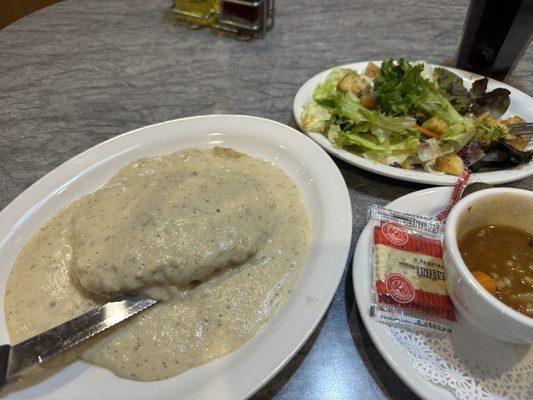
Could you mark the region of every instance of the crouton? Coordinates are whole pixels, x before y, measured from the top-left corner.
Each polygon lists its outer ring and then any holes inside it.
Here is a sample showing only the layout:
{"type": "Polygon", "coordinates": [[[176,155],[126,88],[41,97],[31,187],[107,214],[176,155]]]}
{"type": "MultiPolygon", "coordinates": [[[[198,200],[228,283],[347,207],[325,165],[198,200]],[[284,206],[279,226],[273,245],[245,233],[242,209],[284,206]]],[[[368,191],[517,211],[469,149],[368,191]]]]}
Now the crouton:
{"type": "Polygon", "coordinates": [[[355,73],[347,73],[339,82],[337,86],[337,90],[345,93],[350,92],[354,94],[359,97],[363,92],[369,92],[370,86],[368,82],[361,77],[355,73]]]}
{"type": "Polygon", "coordinates": [[[371,110],[376,109],[377,106],[374,100],[370,94],[370,92],[365,92],[361,94],[360,101],[362,105],[366,108],[371,110]]]}
{"type": "Polygon", "coordinates": [[[412,164],[409,162],[407,161],[405,161],[401,163],[400,166],[403,169],[409,170],[412,169],[412,164]]]}
{"type": "Polygon", "coordinates": [[[462,173],[465,167],[462,158],[455,154],[451,154],[443,156],[437,158],[435,164],[435,170],[443,172],[447,174],[458,176],[462,173]]]}
{"type": "Polygon", "coordinates": [[[518,136],[510,134],[509,134],[505,136],[505,141],[510,145],[516,149],[521,151],[525,151],[529,143],[529,139],[525,135],[523,136],[518,136]]]}
{"type": "Polygon", "coordinates": [[[500,122],[506,126],[517,124],[525,123],[526,122],[522,117],[518,116],[513,116],[509,118],[500,122]]]}
{"type": "Polygon", "coordinates": [[[381,72],[380,68],[375,64],[373,62],[369,62],[366,67],[364,74],[369,77],[371,78],[375,78],[379,76],[381,72]]]}
{"type": "Polygon", "coordinates": [[[448,126],[445,121],[437,117],[432,117],[422,123],[422,127],[431,131],[438,134],[439,136],[443,134],[448,128],[448,126]]]}

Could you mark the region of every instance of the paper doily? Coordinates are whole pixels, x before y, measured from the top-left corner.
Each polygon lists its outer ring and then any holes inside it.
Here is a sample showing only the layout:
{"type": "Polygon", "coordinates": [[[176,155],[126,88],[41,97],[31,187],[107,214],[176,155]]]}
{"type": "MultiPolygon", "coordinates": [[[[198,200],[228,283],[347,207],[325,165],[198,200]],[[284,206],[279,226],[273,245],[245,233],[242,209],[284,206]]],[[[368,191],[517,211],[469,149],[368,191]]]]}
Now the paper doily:
{"type": "Polygon", "coordinates": [[[393,341],[404,349],[408,355],[413,367],[427,380],[449,391],[460,400],[476,400],[511,399],[524,400],[533,399],[533,349],[528,345],[510,344],[502,342],[482,334],[463,320],[460,320],[454,332],[446,336],[436,334],[416,332],[394,327],[387,327],[388,333],[393,341]]]}

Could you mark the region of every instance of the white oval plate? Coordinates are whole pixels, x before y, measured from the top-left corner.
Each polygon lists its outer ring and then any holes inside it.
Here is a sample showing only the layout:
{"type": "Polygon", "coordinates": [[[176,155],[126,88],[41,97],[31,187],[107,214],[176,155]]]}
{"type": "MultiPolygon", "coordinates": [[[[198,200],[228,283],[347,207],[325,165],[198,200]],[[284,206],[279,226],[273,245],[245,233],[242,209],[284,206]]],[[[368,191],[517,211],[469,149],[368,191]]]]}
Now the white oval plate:
{"type": "MultiPolygon", "coordinates": [[[[367,225],[363,230],[358,241],[353,260],[353,285],[358,309],[364,324],[375,346],[388,364],[402,380],[408,386],[420,397],[429,400],[437,399],[452,400],[456,397],[447,390],[427,380],[414,368],[407,352],[402,346],[394,342],[385,325],[369,317],[369,309],[372,302],[371,288],[372,284],[371,273],[371,261],[369,255],[371,236],[371,227],[367,225]]],[[[455,330],[454,336],[457,342],[454,347],[456,352],[466,359],[490,359],[491,364],[497,362],[510,367],[516,364],[516,360],[533,360],[533,346],[524,354],[523,346],[519,346],[518,352],[519,356],[515,359],[517,352],[516,345],[504,343],[485,335],[458,315],[458,324],[455,330]]],[[[408,194],[393,201],[386,206],[391,209],[409,213],[430,216],[435,216],[448,205],[453,188],[449,187],[435,187],[408,194]]],[[[465,371],[458,371],[457,376],[461,376],[465,371]]]]}
{"type": "MultiPolygon", "coordinates": [[[[346,150],[335,148],[323,134],[315,132],[306,132],[310,137],[331,154],[355,166],[377,174],[401,180],[434,185],[454,185],[457,178],[453,176],[432,174],[427,172],[407,170],[373,162],[346,150]]],[[[293,102],[293,111],[294,117],[300,129],[303,130],[301,126],[301,117],[304,105],[312,100],[312,94],[317,85],[323,82],[331,70],[340,67],[350,68],[363,73],[368,62],[360,62],[331,68],[316,75],[303,84],[298,91],[293,102]]],[[[506,118],[512,115],[519,115],[528,121],[533,121],[533,98],[518,90],[506,84],[490,79],[488,85],[489,90],[499,87],[508,89],[511,93],[511,103],[509,109],[502,117],[506,118]]],[[[533,174],[533,162],[505,170],[473,174],[471,182],[483,182],[491,184],[500,184],[519,180],[533,174]]],[[[449,67],[444,67],[462,77],[466,87],[470,87],[472,81],[481,78],[479,75],[449,67]]],[[[379,65],[382,64],[377,61],[375,63],[379,65]]],[[[431,64],[434,67],[440,66],[431,64]]]]}
{"type": "Polygon", "coordinates": [[[297,351],[310,335],[323,316],[336,290],[346,264],[351,239],[352,223],[350,200],[345,183],[337,167],[322,149],[298,131],[276,122],[265,119],[245,116],[213,115],[175,120],[137,129],[102,143],[73,158],[40,179],[0,212],[0,258],[2,265],[0,272],[0,297],[2,304],[2,321],[0,327],[0,339],[4,344],[9,342],[4,320],[3,305],[5,286],[12,265],[21,248],[34,231],[58,210],[80,196],[92,192],[104,183],[123,165],[139,158],[169,153],[185,148],[225,146],[271,161],[283,169],[297,184],[313,223],[313,240],[297,287],[280,311],[259,333],[239,349],[218,360],[190,370],[173,378],[156,382],[140,382],[125,380],[117,377],[107,370],[78,361],[44,380],[15,391],[7,386],[2,394],[11,399],[29,398],[67,400],[91,398],[120,400],[118,399],[240,399],[247,398],[272,378],[297,351]]]}

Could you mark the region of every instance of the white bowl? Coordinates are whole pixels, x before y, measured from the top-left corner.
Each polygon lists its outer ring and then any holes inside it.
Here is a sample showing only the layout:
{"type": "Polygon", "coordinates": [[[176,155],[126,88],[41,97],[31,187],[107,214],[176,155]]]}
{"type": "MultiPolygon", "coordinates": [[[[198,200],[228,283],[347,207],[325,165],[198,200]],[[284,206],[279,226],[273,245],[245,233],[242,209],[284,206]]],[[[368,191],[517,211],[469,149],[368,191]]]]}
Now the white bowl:
{"type": "Polygon", "coordinates": [[[505,225],[529,231],[533,225],[533,192],[518,189],[506,188],[493,188],[473,193],[460,200],[452,210],[447,218],[444,237],[444,262],[447,274],[447,288],[452,301],[459,312],[463,317],[488,335],[507,342],[516,343],[533,343],[533,319],[516,311],[493,296],[481,286],[469,271],[462,258],[458,248],[457,239],[467,231],[475,227],[488,224],[505,225]]]}

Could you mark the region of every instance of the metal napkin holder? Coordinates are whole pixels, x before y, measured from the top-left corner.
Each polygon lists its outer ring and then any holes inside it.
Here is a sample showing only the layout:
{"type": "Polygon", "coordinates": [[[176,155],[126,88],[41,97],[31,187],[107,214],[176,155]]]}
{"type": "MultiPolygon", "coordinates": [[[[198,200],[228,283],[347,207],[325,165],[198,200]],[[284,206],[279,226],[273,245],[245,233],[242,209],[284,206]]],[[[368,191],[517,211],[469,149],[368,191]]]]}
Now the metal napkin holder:
{"type": "MultiPolygon", "coordinates": [[[[229,34],[243,40],[248,40],[256,38],[263,38],[268,30],[272,29],[274,22],[274,0],[257,0],[253,1],[233,0],[221,0],[221,11],[216,21],[211,24],[191,24],[190,20],[184,20],[187,26],[194,28],[207,28],[216,33],[216,32],[229,34]],[[240,18],[224,14],[224,4],[229,4],[252,9],[257,9],[258,18],[253,22],[244,18],[240,18]]],[[[173,7],[171,10],[175,15],[178,21],[182,18],[191,17],[197,20],[208,20],[215,16],[215,11],[204,15],[200,15],[182,10],[173,7]]]]}

